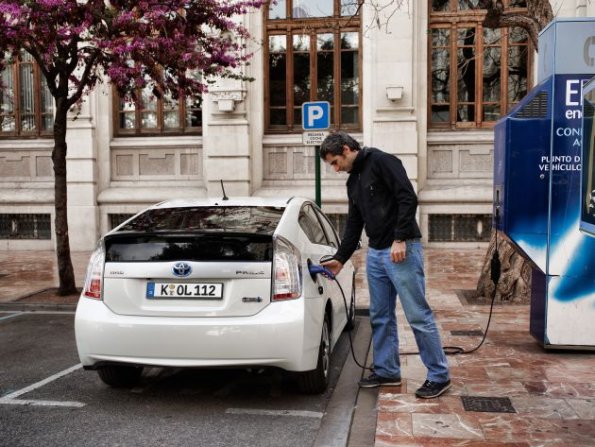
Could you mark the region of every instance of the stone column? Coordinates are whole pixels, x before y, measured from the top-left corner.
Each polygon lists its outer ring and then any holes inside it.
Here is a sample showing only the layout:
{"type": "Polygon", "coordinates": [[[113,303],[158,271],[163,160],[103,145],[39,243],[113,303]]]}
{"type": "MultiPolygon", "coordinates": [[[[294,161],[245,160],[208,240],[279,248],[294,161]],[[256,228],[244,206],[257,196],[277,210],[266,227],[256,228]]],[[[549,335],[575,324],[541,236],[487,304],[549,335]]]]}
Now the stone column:
{"type": "Polygon", "coordinates": [[[97,187],[97,175],[95,133],[95,125],[93,117],[95,106],[95,100],[92,95],[84,99],[78,114],[71,113],[66,137],[68,149],[67,155],[68,209],[68,218],[70,245],[71,251],[86,251],[94,249],[99,232],[98,226],[97,187]]]}
{"type": "Polygon", "coordinates": [[[419,152],[419,144],[417,100],[425,83],[420,79],[415,53],[417,43],[415,21],[418,3],[411,3],[408,8],[395,5],[388,6],[395,13],[383,19],[378,26],[367,27],[375,13],[374,6],[368,4],[363,9],[362,21],[364,25],[363,41],[362,46],[365,50],[363,57],[363,71],[364,93],[363,107],[364,113],[364,145],[375,147],[398,156],[403,162],[413,184],[417,189],[419,152]]]}
{"type": "Polygon", "coordinates": [[[236,196],[249,196],[251,192],[251,170],[249,125],[245,103],[246,91],[242,81],[225,79],[220,81],[214,86],[210,88],[203,104],[206,109],[203,115],[206,121],[203,130],[204,178],[208,196],[213,197],[223,196],[221,181],[223,181],[226,194],[236,196]]]}

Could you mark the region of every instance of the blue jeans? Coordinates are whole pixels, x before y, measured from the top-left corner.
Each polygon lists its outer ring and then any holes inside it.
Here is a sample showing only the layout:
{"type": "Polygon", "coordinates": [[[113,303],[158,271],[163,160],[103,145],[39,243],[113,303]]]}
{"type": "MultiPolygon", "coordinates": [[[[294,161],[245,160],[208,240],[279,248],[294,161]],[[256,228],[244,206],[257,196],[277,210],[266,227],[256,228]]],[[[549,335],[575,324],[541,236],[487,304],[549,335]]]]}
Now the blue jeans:
{"type": "Polygon", "coordinates": [[[441,344],[440,335],[434,319],[433,313],[425,298],[425,278],[423,262],[423,250],[419,240],[407,240],[406,245],[406,259],[399,263],[392,262],[390,256],[390,248],[379,250],[368,248],[367,261],[367,274],[370,296],[370,320],[372,327],[372,336],[374,356],[374,370],[376,374],[387,378],[400,377],[399,341],[397,332],[396,299],[398,294],[406,318],[412,328],[422,361],[428,370],[427,379],[434,382],[443,382],[449,379],[448,363],[441,344]]]}

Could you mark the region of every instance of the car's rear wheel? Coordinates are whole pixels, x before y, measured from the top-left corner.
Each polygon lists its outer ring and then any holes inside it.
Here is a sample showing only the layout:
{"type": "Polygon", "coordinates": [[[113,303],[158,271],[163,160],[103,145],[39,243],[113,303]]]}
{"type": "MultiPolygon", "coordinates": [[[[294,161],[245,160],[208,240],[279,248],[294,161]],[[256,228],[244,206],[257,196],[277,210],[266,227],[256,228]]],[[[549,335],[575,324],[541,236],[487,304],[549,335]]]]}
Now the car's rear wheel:
{"type": "Polygon", "coordinates": [[[131,387],[137,384],[140,378],[143,369],[142,367],[119,365],[108,365],[99,368],[97,371],[100,378],[104,383],[113,387],[120,388],[131,387]]]}
{"type": "Polygon", "coordinates": [[[302,393],[309,394],[316,394],[324,392],[328,386],[328,382],[330,369],[330,356],[331,352],[330,339],[330,323],[328,315],[325,315],[322,330],[321,338],[318,355],[317,367],[313,370],[304,372],[300,374],[298,381],[299,388],[302,393]]]}

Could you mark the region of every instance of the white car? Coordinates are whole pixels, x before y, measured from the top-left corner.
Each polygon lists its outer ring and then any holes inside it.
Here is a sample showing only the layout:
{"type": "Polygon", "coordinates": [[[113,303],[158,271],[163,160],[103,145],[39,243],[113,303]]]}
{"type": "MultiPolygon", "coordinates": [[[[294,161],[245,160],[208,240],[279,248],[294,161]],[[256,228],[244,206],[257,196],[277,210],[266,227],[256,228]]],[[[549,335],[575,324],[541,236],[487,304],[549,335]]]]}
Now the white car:
{"type": "Polygon", "coordinates": [[[354,267],[349,261],[334,281],[321,275],[310,275],[309,265],[319,263],[321,257],[335,254],[339,242],[337,233],[328,219],[314,203],[302,198],[276,199],[250,197],[231,199],[172,200],[155,205],[141,212],[105,235],[91,257],[83,290],[77,306],[75,321],[76,344],[84,369],[96,370],[104,382],[114,387],[132,386],[139,380],[144,366],[175,367],[238,367],[271,366],[298,373],[300,390],[306,393],[319,393],[327,388],[331,352],[344,328],[352,328],[354,318],[354,267]]]}

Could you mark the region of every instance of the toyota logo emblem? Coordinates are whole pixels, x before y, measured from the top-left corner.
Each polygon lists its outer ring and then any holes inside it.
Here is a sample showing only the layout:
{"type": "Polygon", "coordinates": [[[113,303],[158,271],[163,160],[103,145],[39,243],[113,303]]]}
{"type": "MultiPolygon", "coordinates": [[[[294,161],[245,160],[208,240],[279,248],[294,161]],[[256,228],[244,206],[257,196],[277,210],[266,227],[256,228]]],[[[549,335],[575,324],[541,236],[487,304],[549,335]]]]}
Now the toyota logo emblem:
{"type": "Polygon", "coordinates": [[[180,277],[186,277],[190,275],[192,271],[192,267],[188,263],[184,262],[178,262],[172,267],[172,271],[175,276],[180,277]]]}

